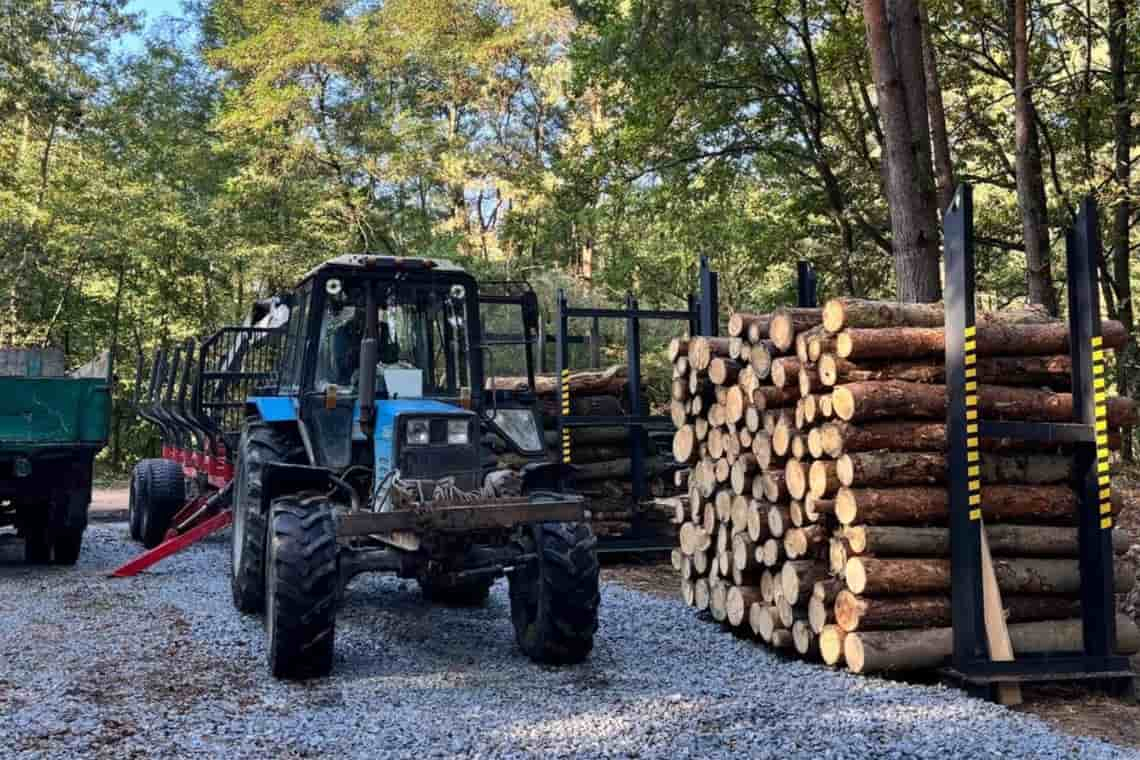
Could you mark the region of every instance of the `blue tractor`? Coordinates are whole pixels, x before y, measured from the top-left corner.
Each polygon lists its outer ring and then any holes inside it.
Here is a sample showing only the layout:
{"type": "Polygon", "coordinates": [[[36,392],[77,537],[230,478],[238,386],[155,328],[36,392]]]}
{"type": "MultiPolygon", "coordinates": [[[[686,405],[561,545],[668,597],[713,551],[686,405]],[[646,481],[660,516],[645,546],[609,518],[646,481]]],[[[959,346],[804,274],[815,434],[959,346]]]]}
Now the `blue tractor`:
{"type": "Polygon", "coordinates": [[[485,600],[495,579],[506,576],[517,643],[535,661],[558,664],[581,662],[592,649],[600,600],[596,540],[584,519],[586,506],[581,497],[557,492],[558,465],[547,463],[533,392],[525,387],[489,391],[483,366],[493,365],[496,346],[524,345],[530,388],[534,388],[531,347],[537,334],[538,302],[530,288],[511,283],[483,294],[471,275],[448,261],[352,254],[315,267],[278,305],[276,371],[245,400],[240,433],[231,444],[235,467],[232,485],[232,589],[234,605],[243,613],[265,614],[270,671],[277,678],[304,678],[329,674],[333,663],[337,602],[350,578],[364,571],[388,571],[418,581],[426,598],[473,605],[485,600]],[[518,306],[523,332],[483,334],[481,305],[518,306]],[[498,468],[487,439],[496,436],[519,456],[534,461],[519,471],[498,468]]]}

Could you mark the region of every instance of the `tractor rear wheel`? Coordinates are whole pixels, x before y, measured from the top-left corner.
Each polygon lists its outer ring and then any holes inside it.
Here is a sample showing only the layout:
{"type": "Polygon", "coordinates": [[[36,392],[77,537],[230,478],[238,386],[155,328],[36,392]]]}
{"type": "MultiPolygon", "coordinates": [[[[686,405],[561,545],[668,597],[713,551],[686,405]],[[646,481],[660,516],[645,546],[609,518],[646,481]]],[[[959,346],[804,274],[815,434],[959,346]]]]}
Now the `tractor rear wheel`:
{"type": "Polygon", "coordinates": [[[27,564],[37,565],[50,564],[52,556],[52,547],[49,510],[49,505],[45,504],[27,506],[29,514],[22,527],[22,532],[25,543],[25,560],[27,564]]]}
{"type": "Polygon", "coordinates": [[[424,598],[432,602],[453,606],[482,606],[487,600],[495,579],[491,577],[460,581],[455,581],[443,576],[434,576],[422,575],[417,579],[424,598]]]}
{"type": "Polygon", "coordinates": [[[174,516],[185,503],[186,486],[182,467],[175,462],[164,459],[145,460],[143,464],[149,463],[145,477],[146,489],[142,492],[143,498],[140,505],[140,535],[143,545],[149,549],[158,546],[165,538],[174,516]]]}
{"type": "Polygon", "coordinates": [[[294,454],[294,442],[290,436],[256,418],[252,418],[246,421],[240,440],[232,503],[233,517],[231,564],[231,589],[234,606],[242,613],[261,613],[265,607],[266,516],[261,506],[264,470],[269,463],[290,461],[294,454]]]}
{"type": "Polygon", "coordinates": [[[599,566],[596,551],[596,539],[588,525],[569,523],[545,523],[537,525],[523,535],[520,541],[522,554],[536,554],[537,558],[518,567],[509,574],[511,614],[519,646],[526,655],[537,662],[552,664],[571,664],[583,661],[591,651],[598,623],[599,591],[599,566]]]}
{"type": "Polygon", "coordinates": [[[269,668],[274,678],[297,679],[325,676],[331,671],[334,651],[336,603],[339,585],[337,540],[332,506],[322,494],[280,497],[272,503],[268,540],[266,575],[266,621],[269,668]]]}
{"type": "Polygon", "coordinates": [[[84,529],[71,527],[57,530],[53,536],[54,564],[70,566],[76,564],[81,552],[84,529]]]}

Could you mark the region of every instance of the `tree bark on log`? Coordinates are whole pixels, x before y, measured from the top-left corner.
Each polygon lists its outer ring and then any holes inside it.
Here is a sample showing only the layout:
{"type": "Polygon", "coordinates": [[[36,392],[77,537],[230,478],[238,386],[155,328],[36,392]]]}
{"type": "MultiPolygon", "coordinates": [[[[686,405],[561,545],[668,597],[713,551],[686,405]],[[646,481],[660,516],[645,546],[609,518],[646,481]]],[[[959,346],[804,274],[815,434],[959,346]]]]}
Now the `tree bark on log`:
{"type": "MultiPolygon", "coordinates": [[[[846,631],[916,628],[952,625],[952,606],[950,597],[945,595],[929,595],[898,597],[860,597],[845,589],[837,596],[834,607],[834,617],[837,624],[846,631]]],[[[1078,598],[1044,595],[1003,595],[1002,606],[1010,622],[1053,620],[1080,616],[1080,602],[1078,598]]]]}
{"type": "MultiPolygon", "coordinates": [[[[890,380],[938,384],[945,383],[945,365],[942,361],[933,362],[929,360],[854,362],[839,357],[833,353],[825,353],[818,359],[818,369],[821,383],[827,388],[842,383],[890,380]]],[[[986,384],[1030,386],[1046,386],[1056,390],[1067,390],[1071,385],[1071,357],[1067,355],[1044,356],[1004,356],[980,357],[976,363],[978,383],[986,384]]]]}
{"type": "MultiPolygon", "coordinates": [[[[943,523],[949,518],[949,503],[947,490],[941,487],[903,487],[878,489],[840,489],[835,498],[835,516],[844,525],[859,523],[875,525],[943,523]]],[[[1074,524],[1076,520],[1077,500],[1073,489],[1066,485],[1019,486],[987,485],[982,487],[982,509],[985,520],[1043,523],[1074,524]]],[[[1118,512],[1117,497],[1114,493],[1114,510],[1118,512]]]]}
{"type": "MultiPolygon", "coordinates": [[[[832,394],[833,408],[838,419],[851,422],[889,418],[945,419],[947,401],[946,386],[892,380],[859,382],[836,387],[832,394]]],[[[1072,394],[1006,386],[980,385],[978,389],[979,412],[983,418],[1059,422],[1072,422],[1074,418],[1072,394]]],[[[1132,399],[1118,396],[1107,400],[1108,426],[1117,427],[1135,424],[1137,420],[1136,404],[1132,399]]]]}
{"type": "MultiPolygon", "coordinates": [[[[839,482],[846,487],[885,487],[944,483],[949,476],[946,455],[930,452],[898,452],[886,451],[849,454],[843,455],[834,463],[839,482]]],[[[982,480],[987,483],[1051,484],[1071,480],[1073,473],[1073,458],[1059,455],[1031,454],[1008,455],[983,453],[980,458],[980,471],[982,480]]]]}
{"type": "MultiPolygon", "coordinates": [[[[845,571],[846,586],[852,593],[872,595],[895,595],[949,592],[951,588],[951,560],[928,558],[884,559],[857,556],[849,559],[845,571]]],[[[1000,590],[1004,593],[1019,594],[1075,594],[1080,592],[1080,575],[1078,561],[1066,559],[994,558],[994,568],[1000,590]]],[[[1115,593],[1126,593],[1135,581],[1135,567],[1119,558],[1115,563],[1115,593]]]]}
{"type": "Polygon", "coordinates": [[[809,482],[810,494],[813,499],[823,499],[836,493],[843,484],[839,478],[837,462],[828,460],[818,460],[811,463],[809,474],[809,482]]]}
{"type": "Polygon", "coordinates": [[[727,332],[730,337],[738,337],[743,336],[751,342],[768,336],[768,328],[771,318],[771,314],[758,314],[742,312],[733,312],[728,319],[727,332]],[[752,338],[748,329],[753,327],[758,338],[752,338]]]}
{"type": "MultiPolygon", "coordinates": [[[[568,387],[571,395],[620,395],[628,382],[626,365],[614,365],[604,370],[576,372],[570,375],[563,385],[564,389],[568,387]]],[[[502,390],[519,390],[528,387],[528,379],[524,377],[503,376],[488,379],[485,386],[489,389],[502,390]]],[[[537,375],[535,379],[534,393],[539,396],[555,395],[557,388],[557,378],[552,375],[537,375]]]]}
{"type": "Polygon", "coordinates": [[[780,352],[788,352],[794,345],[795,335],[799,332],[808,330],[820,324],[822,317],[822,308],[806,307],[776,309],[772,314],[769,325],[769,338],[780,352]]]}
{"type": "Polygon", "coordinates": [[[714,357],[729,357],[730,343],[730,338],[697,336],[689,339],[688,344],[688,357],[691,367],[697,371],[706,371],[714,357]]]}
{"type": "MultiPolygon", "coordinates": [[[[921,328],[900,327],[877,329],[849,328],[837,335],[836,354],[843,359],[900,359],[943,356],[945,349],[945,334],[943,328],[921,328]]],[[[978,356],[1015,355],[1048,355],[1070,353],[1068,325],[1060,321],[1044,324],[981,324],[977,325],[976,352],[978,356]]],[[[1115,320],[1104,320],[1101,327],[1104,348],[1116,350],[1126,345],[1128,335],[1122,324],[1115,320]]]]}
{"type": "MultiPolygon", "coordinates": [[[[925,556],[944,557],[950,555],[950,530],[942,527],[884,526],[859,525],[842,528],[842,535],[853,555],[869,554],[882,557],[897,556],[925,556]]],[[[1006,525],[998,524],[985,526],[989,547],[993,555],[1045,557],[1076,557],[1080,554],[1077,528],[1033,525],[1006,525]]],[[[1113,551],[1119,555],[1127,552],[1131,544],[1128,536],[1122,532],[1113,531],[1113,551]]]]}
{"type": "MultiPolygon", "coordinates": [[[[944,326],[945,308],[944,303],[907,303],[888,301],[878,301],[846,297],[829,300],[823,307],[822,325],[829,333],[837,333],[846,327],[861,328],[913,327],[940,327],[944,326]]],[[[978,324],[1031,324],[1052,323],[1058,320],[1041,307],[1032,305],[1024,309],[982,312],[976,320],[978,324]]]]}
{"type": "MultiPolygon", "coordinates": [[[[953,652],[953,629],[948,627],[857,633],[847,634],[843,643],[844,657],[849,668],[855,673],[876,673],[934,668],[940,665],[953,652]]],[[[1008,628],[1014,652],[1021,653],[1068,651],[1079,651],[1083,649],[1082,621],[1077,619],[1012,624],[1008,628]]],[[[1133,654],[1140,649],[1140,632],[1133,621],[1124,615],[1116,615],[1116,651],[1121,654],[1133,654]]]]}
{"type": "MultiPolygon", "coordinates": [[[[812,433],[818,432],[820,455],[812,454],[817,458],[825,456],[838,459],[845,453],[870,452],[888,449],[916,451],[945,452],[948,447],[947,426],[942,422],[895,422],[887,421],[856,424],[841,422],[829,422],[813,429],[812,433]]],[[[981,439],[980,448],[984,451],[1004,451],[1024,449],[1057,449],[1058,444],[986,437],[981,439]]],[[[1118,450],[1122,443],[1120,433],[1111,429],[1108,436],[1109,449],[1118,450]]],[[[813,443],[809,433],[809,449],[813,443]]]]}
{"type": "Polygon", "coordinates": [[[771,366],[770,377],[772,384],[777,388],[783,388],[790,387],[794,385],[798,388],[798,377],[801,367],[800,361],[794,357],[780,357],[772,360],[771,366]]]}

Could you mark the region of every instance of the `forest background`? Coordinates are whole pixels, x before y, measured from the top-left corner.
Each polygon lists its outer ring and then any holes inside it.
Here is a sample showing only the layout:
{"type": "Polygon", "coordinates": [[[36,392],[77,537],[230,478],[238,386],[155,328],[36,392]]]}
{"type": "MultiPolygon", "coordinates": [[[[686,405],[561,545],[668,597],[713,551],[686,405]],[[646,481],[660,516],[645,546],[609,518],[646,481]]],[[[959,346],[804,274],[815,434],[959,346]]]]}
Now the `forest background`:
{"type": "MultiPolygon", "coordinates": [[[[135,355],[240,320],[253,300],[287,288],[313,264],[343,252],[458,258],[479,275],[529,279],[549,308],[555,288],[568,288],[577,301],[614,304],[632,288],[643,305],[677,307],[695,286],[698,257],[706,254],[720,274],[722,306],[766,308],[793,301],[795,261],[811,260],[820,276],[820,295],[938,299],[939,215],[959,181],[973,182],[979,236],[979,299],[988,308],[1029,301],[1064,310],[1064,230],[1086,194],[1100,203],[1106,251],[1100,266],[1103,311],[1134,329],[1131,298],[1140,212],[1132,175],[1140,73],[1140,9],[1125,0],[660,0],[187,0],[174,15],[161,15],[171,0],[0,0],[0,344],[61,346],[75,364],[109,348],[120,366],[108,468],[116,472],[154,441],[129,408],[135,355]]],[[[1135,343],[1115,366],[1118,391],[1136,391],[1135,343]]]]}

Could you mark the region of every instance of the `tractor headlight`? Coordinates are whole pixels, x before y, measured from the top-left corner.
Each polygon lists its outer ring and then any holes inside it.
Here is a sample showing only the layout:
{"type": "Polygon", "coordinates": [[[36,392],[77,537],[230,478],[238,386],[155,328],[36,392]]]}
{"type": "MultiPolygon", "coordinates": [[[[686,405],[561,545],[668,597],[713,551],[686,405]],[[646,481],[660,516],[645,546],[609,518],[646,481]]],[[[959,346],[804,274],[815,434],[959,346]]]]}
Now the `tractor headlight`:
{"type": "Polygon", "coordinates": [[[449,420],[447,424],[447,443],[450,445],[466,445],[469,441],[469,425],[467,419],[458,419],[456,420],[449,420]]]}
{"type": "Polygon", "coordinates": [[[428,420],[422,419],[414,419],[408,421],[406,427],[406,439],[409,444],[418,445],[426,445],[430,443],[430,426],[428,420]]]}

